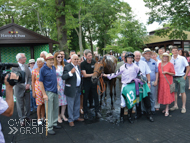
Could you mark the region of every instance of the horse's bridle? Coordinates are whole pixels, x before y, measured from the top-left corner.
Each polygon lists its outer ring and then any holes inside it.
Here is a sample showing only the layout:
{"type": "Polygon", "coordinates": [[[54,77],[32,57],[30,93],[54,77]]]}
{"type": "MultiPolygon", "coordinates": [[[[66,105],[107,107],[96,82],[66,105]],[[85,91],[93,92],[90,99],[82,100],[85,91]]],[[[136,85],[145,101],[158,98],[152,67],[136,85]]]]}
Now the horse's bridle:
{"type": "Polygon", "coordinates": [[[100,77],[103,72],[104,74],[103,70],[104,71],[103,69],[102,72],[94,71],[94,72],[98,73],[98,77],[96,78],[99,78],[100,77]]]}

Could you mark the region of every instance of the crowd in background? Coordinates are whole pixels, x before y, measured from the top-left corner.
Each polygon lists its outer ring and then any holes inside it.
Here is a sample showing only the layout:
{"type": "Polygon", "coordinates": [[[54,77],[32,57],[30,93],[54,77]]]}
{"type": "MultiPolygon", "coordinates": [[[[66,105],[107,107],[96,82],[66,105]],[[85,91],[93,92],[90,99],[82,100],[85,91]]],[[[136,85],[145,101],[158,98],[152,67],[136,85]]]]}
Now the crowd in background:
{"type": "MultiPolygon", "coordinates": [[[[55,134],[54,128],[58,129],[62,128],[57,123],[61,123],[64,121],[68,121],[71,127],[75,126],[74,121],[81,121],[88,120],[88,108],[94,107],[97,119],[101,117],[99,110],[99,98],[97,92],[97,83],[92,83],[91,78],[94,71],[94,66],[96,62],[92,57],[92,52],[88,49],[84,51],[84,56],[80,58],[74,51],[70,51],[70,56],[68,60],[66,60],[64,51],[57,52],[53,55],[44,51],[41,52],[40,56],[36,61],[33,59],[29,59],[29,63],[27,67],[26,63],[26,58],[24,53],[18,53],[16,58],[20,67],[11,69],[15,71],[21,70],[26,72],[25,84],[19,83],[14,87],[14,92],[16,99],[17,110],[21,126],[25,126],[25,120],[30,121],[30,113],[37,111],[38,125],[42,125],[45,120],[45,109],[48,108],[48,134],[55,134]],[[80,115],[84,113],[84,120],[80,115]],[[66,108],[67,110],[67,117],[66,114],[66,108]]],[[[129,53],[124,51],[119,59],[125,66],[121,66],[114,76],[103,74],[103,76],[109,79],[114,78],[121,73],[123,80],[121,81],[124,86],[131,81],[127,76],[127,72],[131,72],[132,76],[135,76],[140,71],[147,80],[147,84],[150,89],[150,93],[147,98],[142,101],[136,108],[136,114],[135,118],[139,118],[146,112],[148,112],[148,119],[153,122],[153,116],[160,108],[160,104],[166,105],[165,110],[162,111],[166,117],[169,116],[169,110],[173,111],[178,109],[178,94],[180,94],[182,101],[181,113],[186,113],[186,94],[185,92],[186,78],[190,79],[189,64],[190,60],[189,56],[189,52],[180,50],[175,46],[173,46],[171,52],[163,49],[158,49],[158,54],[148,48],[144,49],[143,53],[136,51],[133,53],[129,53]],[[170,85],[174,82],[175,84],[175,92],[170,93],[170,85]],[[169,109],[169,105],[174,101],[174,106],[169,109]],[[132,71],[129,71],[130,67],[132,71]]],[[[125,105],[121,104],[121,112],[120,116],[123,117],[125,105]]],[[[128,116],[130,123],[132,123],[131,116],[128,116]]]]}

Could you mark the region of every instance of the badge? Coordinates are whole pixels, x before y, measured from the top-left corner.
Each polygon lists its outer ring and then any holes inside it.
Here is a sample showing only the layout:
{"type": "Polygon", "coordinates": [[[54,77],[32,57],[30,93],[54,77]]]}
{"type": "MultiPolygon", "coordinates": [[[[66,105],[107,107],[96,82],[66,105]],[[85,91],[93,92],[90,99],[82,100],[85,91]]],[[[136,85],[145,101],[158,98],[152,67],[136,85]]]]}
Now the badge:
{"type": "Polygon", "coordinates": [[[152,63],[152,65],[155,65],[155,63],[152,63]]]}
{"type": "Polygon", "coordinates": [[[94,68],[94,65],[91,65],[91,68],[94,68]]]}

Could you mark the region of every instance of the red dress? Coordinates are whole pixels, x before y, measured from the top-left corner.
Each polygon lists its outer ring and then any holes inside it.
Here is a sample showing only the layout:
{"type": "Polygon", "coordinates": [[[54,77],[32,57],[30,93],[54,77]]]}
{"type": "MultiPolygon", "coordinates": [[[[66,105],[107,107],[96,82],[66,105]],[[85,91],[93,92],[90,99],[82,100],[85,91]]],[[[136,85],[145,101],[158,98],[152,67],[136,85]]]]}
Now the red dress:
{"type": "MultiPolygon", "coordinates": [[[[172,93],[170,93],[170,87],[163,74],[162,73],[161,64],[160,62],[158,67],[159,77],[158,92],[158,103],[166,105],[167,104],[171,104],[175,99],[174,92],[172,93]]],[[[163,68],[163,72],[164,71],[168,72],[173,73],[175,74],[174,65],[172,63],[168,62],[163,68]]],[[[173,83],[173,76],[169,75],[170,74],[165,74],[165,75],[168,80],[170,84],[173,83]]]]}

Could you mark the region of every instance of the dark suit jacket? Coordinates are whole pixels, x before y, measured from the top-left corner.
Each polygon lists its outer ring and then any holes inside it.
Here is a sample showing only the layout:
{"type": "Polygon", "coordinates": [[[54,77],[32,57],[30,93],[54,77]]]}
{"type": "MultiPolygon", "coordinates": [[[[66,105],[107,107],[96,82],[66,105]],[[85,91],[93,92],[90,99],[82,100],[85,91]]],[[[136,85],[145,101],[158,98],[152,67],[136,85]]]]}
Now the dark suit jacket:
{"type": "MultiPolygon", "coordinates": [[[[77,72],[76,70],[74,74],[73,72],[73,76],[69,76],[69,72],[73,69],[74,66],[70,63],[68,64],[64,67],[63,76],[62,74],[62,79],[65,80],[65,88],[64,92],[66,96],[70,97],[74,97],[76,93],[76,85],[77,79],[76,72],[77,72]]],[[[81,71],[79,67],[78,68],[80,75],[81,78],[81,71]]],[[[81,89],[81,88],[82,87],[78,88],[81,89]]],[[[81,82],[80,85],[81,87],[81,82]]]]}
{"type": "MultiPolygon", "coordinates": [[[[20,96],[21,98],[24,94],[26,85],[25,84],[25,83],[17,83],[14,88],[14,94],[20,96]]],[[[25,67],[25,79],[26,84],[30,84],[31,86],[31,73],[27,65],[25,64],[24,63],[25,67]]],[[[21,71],[21,68],[19,67],[12,67],[12,71],[14,72],[21,71]]]]}

